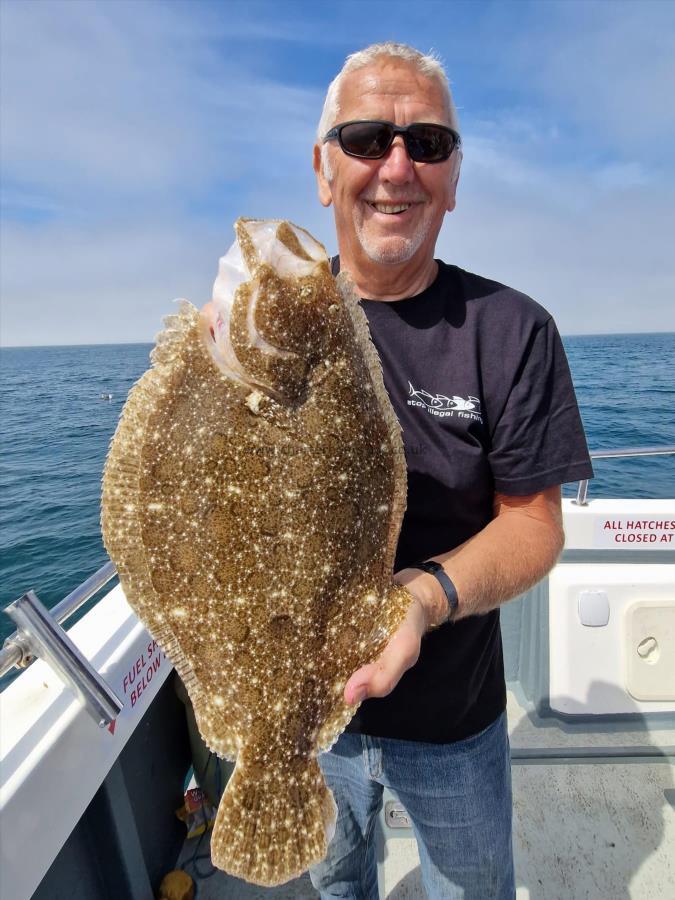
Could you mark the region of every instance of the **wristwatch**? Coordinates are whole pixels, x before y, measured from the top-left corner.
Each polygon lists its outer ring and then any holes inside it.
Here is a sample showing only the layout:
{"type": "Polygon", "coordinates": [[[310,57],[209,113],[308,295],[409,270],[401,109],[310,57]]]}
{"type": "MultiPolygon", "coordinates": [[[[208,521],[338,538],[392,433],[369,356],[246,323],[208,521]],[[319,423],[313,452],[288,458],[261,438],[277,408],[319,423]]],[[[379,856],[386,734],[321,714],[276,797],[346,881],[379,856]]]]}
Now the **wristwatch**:
{"type": "Polygon", "coordinates": [[[433,575],[438,581],[442,587],[446,596],[448,604],[448,614],[445,620],[437,625],[430,626],[433,628],[439,627],[439,625],[452,620],[458,607],[458,596],[457,591],[452,581],[443,568],[438,562],[431,560],[427,560],[409,566],[409,568],[419,569],[433,575]]]}

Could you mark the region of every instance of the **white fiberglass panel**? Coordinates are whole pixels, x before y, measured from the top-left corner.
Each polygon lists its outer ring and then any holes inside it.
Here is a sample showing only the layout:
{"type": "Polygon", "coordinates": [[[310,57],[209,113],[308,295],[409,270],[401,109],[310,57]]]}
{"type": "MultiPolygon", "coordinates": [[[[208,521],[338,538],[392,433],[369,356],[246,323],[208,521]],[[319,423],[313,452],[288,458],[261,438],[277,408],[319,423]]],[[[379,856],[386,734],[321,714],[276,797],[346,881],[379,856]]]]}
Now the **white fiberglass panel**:
{"type": "Polygon", "coordinates": [[[668,602],[638,602],[629,607],[625,615],[625,647],[627,663],[627,688],[632,697],[638,700],[675,702],[675,596],[668,602]]]}
{"type": "MultiPolygon", "coordinates": [[[[549,691],[551,708],[562,713],[595,715],[656,712],[675,712],[675,695],[664,687],[658,696],[654,686],[659,679],[646,674],[653,693],[638,690],[639,699],[630,691],[637,686],[635,655],[649,653],[652,645],[643,643],[651,634],[645,621],[638,627],[633,611],[636,605],[657,607],[662,610],[675,610],[675,566],[664,564],[561,564],[549,575],[549,691]],[[595,593],[606,595],[609,611],[606,626],[592,626],[583,623],[583,598],[595,593]]],[[[660,650],[672,659],[675,647],[667,638],[670,614],[665,612],[661,629],[660,650]]],[[[666,676],[673,671],[666,661],[661,663],[661,672],[666,676]]],[[[646,667],[654,664],[640,659],[640,664],[646,667]]]]}
{"type": "Polygon", "coordinates": [[[115,587],[67,633],[125,704],[118,718],[109,728],[99,728],[81,703],[45,662],[38,660],[0,694],[0,861],[2,896],[16,900],[28,900],[38,886],[173,667],[128,606],[120,585],[115,587]]]}
{"type": "Polygon", "coordinates": [[[656,551],[673,553],[675,549],[675,501],[671,499],[655,500],[591,499],[586,506],[579,506],[567,498],[563,503],[566,536],[565,549],[570,550],[656,551]]]}

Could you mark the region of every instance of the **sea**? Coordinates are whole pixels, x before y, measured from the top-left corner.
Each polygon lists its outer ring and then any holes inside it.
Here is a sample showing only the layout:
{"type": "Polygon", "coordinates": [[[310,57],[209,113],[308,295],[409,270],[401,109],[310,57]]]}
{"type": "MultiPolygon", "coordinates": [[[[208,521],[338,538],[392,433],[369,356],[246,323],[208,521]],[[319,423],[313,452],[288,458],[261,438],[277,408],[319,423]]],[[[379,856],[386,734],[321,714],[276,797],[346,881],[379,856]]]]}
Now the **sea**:
{"type": "MultiPolygon", "coordinates": [[[[149,365],[150,344],[6,348],[0,355],[0,610],[31,588],[48,608],[54,605],[105,563],[107,557],[100,538],[99,511],[101,473],[106,453],[129,389],[149,365]]],[[[675,333],[571,336],[564,340],[590,449],[595,450],[675,445],[675,333]]],[[[598,460],[594,463],[595,477],[589,487],[589,497],[675,498],[675,456],[598,460]]],[[[15,629],[11,620],[0,612],[0,642],[15,629]]],[[[574,496],[577,485],[565,485],[565,496],[574,496]]],[[[80,611],[80,616],[96,601],[96,597],[80,611]]]]}

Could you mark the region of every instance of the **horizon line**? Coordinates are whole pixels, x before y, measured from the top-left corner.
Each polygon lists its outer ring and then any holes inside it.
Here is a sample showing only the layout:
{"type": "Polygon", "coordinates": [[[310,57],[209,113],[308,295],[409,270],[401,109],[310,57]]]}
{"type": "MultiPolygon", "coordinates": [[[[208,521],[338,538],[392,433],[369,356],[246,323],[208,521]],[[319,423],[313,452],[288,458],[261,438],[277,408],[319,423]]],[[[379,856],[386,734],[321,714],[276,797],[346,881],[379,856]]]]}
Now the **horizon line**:
{"type": "MultiPolygon", "coordinates": [[[[89,342],[58,344],[40,344],[36,345],[22,344],[0,344],[0,351],[12,349],[64,349],[82,347],[139,346],[154,346],[157,341],[151,340],[149,341],[135,341],[101,342],[93,343],[89,342]]],[[[627,336],[662,335],[675,334],[675,330],[665,330],[661,331],[636,331],[614,332],[589,332],[561,333],[561,338],[580,337],[604,337],[627,336]]]]}

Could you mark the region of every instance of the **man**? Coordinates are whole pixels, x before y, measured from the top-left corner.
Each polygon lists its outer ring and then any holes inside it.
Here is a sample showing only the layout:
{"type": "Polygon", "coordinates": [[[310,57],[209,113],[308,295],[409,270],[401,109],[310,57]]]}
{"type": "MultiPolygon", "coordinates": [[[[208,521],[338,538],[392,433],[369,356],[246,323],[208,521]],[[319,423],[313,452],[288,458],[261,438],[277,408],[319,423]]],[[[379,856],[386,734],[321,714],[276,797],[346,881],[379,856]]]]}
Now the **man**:
{"type": "Polygon", "coordinates": [[[457,118],[445,73],[437,61],[404,45],[383,43],[351,56],[329,89],[313,154],[321,204],[333,207],[339,251],[333,267],[348,271],[359,293],[383,367],[385,384],[402,427],[408,467],[408,504],[397,551],[395,579],[415,596],[407,618],[378,660],[354,673],[344,688],[347,703],[363,702],[344,734],[319,761],[339,807],[337,829],[325,860],[309,873],[322,898],[378,898],[372,830],[384,784],[394,790],[409,813],[419,845],[422,879],[428,896],[437,900],[509,898],[515,897],[511,840],[511,789],[498,606],[538,582],[553,566],[563,546],[560,484],[593,475],[565,356],[551,315],[523,294],[434,259],[434,246],[446,212],[454,210],[461,158],[457,118]]]}

